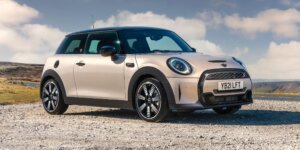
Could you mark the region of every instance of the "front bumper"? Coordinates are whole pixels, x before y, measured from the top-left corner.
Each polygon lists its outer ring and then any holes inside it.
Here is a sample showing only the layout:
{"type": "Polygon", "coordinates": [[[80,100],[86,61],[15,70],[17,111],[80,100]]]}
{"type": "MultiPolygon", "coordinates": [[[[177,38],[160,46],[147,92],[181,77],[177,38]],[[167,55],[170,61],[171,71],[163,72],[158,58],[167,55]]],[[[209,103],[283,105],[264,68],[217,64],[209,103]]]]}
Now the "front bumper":
{"type": "Polygon", "coordinates": [[[218,82],[223,81],[230,80],[226,79],[206,80],[206,78],[208,73],[221,72],[238,72],[242,71],[246,73],[246,71],[239,69],[223,69],[221,70],[212,70],[206,71],[202,74],[200,78],[168,78],[170,84],[174,95],[175,101],[170,107],[171,109],[176,110],[186,110],[205,109],[217,107],[232,106],[249,104],[253,102],[252,95],[252,83],[249,74],[246,78],[242,78],[230,79],[231,80],[238,80],[244,82],[244,87],[242,90],[224,91],[218,91],[218,82]]]}

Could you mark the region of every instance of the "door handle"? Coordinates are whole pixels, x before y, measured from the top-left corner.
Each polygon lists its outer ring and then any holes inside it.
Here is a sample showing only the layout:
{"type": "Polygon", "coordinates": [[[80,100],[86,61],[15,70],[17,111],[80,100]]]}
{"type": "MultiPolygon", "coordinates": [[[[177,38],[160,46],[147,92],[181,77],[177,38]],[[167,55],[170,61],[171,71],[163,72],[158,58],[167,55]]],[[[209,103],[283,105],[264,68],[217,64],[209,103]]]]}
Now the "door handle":
{"type": "Polygon", "coordinates": [[[126,63],[126,66],[129,67],[133,68],[135,65],[134,63],[126,63]]]}
{"type": "Polygon", "coordinates": [[[82,61],[80,61],[75,64],[79,66],[84,66],[86,64],[82,61]]]}

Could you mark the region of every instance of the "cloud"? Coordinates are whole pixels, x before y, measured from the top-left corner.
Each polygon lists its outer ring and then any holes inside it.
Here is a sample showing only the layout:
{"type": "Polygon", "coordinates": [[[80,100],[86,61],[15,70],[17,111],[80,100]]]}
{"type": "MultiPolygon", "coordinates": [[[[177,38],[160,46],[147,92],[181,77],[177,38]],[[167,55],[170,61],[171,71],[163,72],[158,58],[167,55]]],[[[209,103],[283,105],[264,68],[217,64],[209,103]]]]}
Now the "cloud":
{"type": "Polygon", "coordinates": [[[224,53],[221,48],[221,47],[212,42],[211,42],[207,40],[189,40],[189,44],[193,46],[192,47],[196,48],[197,52],[201,52],[206,54],[217,55],[224,55],[224,53]]]}
{"type": "Polygon", "coordinates": [[[254,78],[268,78],[272,77],[274,79],[300,79],[300,71],[299,67],[300,61],[300,41],[290,41],[292,42],[278,44],[274,42],[271,42],[269,46],[268,51],[265,57],[261,58],[258,62],[249,66],[249,69],[251,73],[254,78]]]}
{"type": "Polygon", "coordinates": [[[47,25],[38,24],[34,24],[30,23],[33,19],[38,17],[39,13],[38,11],[26,5],[22,5],[12,0],[2,0],[0,3],[0,44],[2,55],[6,52],[2,51],[11,51],[13,55],[10,59],[10,61],[32,63],[44,63],[47,57],[54,53],[60,42],[66,33],[56,28],[51,27],[47,25]]]}
{"type": "Polygon", "coordinates": [[[223,21],[223,17],[220,13],[213,11],[205,11],[200,13],[199,14],[198,12],[196,16],[200,18],[205,24],[206,26],[211,27],[217,27],[223,24],[224,20],[223,21]]]}
{"type": "Polygon", "coordinates": [[[300,2],[299,1],[291,0],[280,0],[281,3],[289,7],[300,7],[300,2]]]}
{"type": "MultiPolygon", "coordinates": [[[[181,17],[171,18],[165,15],[160,14],[156,14],[150,11],[146,12],[138,13],[134,13],[127,11],[121,11],[116,15],[111,16],[105,20],[98,20],[94,23],[95,27],[99,27],[122,26],[148,26],[169,29],[177,33],[186,40],[189,44],[202,52],[209,54],[223,54],[223,53],[220,47],[213,43],[204,39],[206,32],[206,27],[204,22],[198,16],[194,18],[185,18],[181,17]]],[[[201,15],[204,19],[206,15],[212,15],[207,13],[201,15]]]]}
{"type": "Polygon", "coordinates": [[[247,54],[248,54],[249,50],[247,47],[243,47],[245,48],[236,48],[231,52],[231,56],[237,57],[241,57],[247,54]]]}
{"type": "Polygon", "coordinates": [[[300,13],[298,10],[294,9],[281,10],[279,9],[269,9],[259,13],[254,17],[241,17],[237,14],[232,14],[234,15],[227,16],[224,18],[226,26],[231,29],[245,34],[250,36],[254,36],[258,33],[270,32],[274,34],[275,36],[282,37],[291,38],[298,37],[299,33],[299,28],[298,24],[300,23],[300,13]]]}
{"type": "Polygon", "coordinates": [[[109,17],[107,20],[98,20],[94,23],[95,27],[100,27],[121,26],[147,26],[165,28],[176,31],[177,32],[183,37],[186,39],[201,39],[205,36],[206,32],[205,24],[200,20],[195,18],[186,19],[186,18],[181,17],[177,17],[174,19],[170,18],[165,15],[156,14],[150,11],[142,13],[134,13],[127,11],[122,11],[117,14],[117,15],[109,17]]]}
{"type": "Polygon", "coordinates": [[[27,22],[33,18],[37,17],[39,13],[38,12],[38,11],[28,6],[23,4],[24,5],[19,4],[16,2],[12,0],[1,0],[0,3],[0,24],[7,24],[9,25],[14,24],[12,25],[17,24],[27,22]]]}
{"type": "MultiPolygon", "coordinates": [[[[10,61],[30,63],[44,63],[47,57],[53,54],[66,33],[57,28],[42,24],[32,23],[33,19],[38,18],[40,13],[35,9],[24,4],[21,4],[13,0],[2,0],[0,3],[0,47],[2,52],[2,58],[6,55],[10,57],[10,61]]],[[[120,11],[119,13],[110,17],[105,20],[98,20],[94,23],[96,27],[121,26],[151,26],[170,29],[176,32],[195,48],[202,52],[209,54],[224,54],[221,48],[216,44],[205,39],[206,31],[206,26],[216,25],[220,24],[220,15],[215,12],[208,12],[200,13],[194,17],[190,18],[179,17],[171,18],[163,14],[157,14],[150,11],[138,13],[134,13],[127,11],[120,11]],[[212,20],[208,19],[212,17],[212,20]]]]}

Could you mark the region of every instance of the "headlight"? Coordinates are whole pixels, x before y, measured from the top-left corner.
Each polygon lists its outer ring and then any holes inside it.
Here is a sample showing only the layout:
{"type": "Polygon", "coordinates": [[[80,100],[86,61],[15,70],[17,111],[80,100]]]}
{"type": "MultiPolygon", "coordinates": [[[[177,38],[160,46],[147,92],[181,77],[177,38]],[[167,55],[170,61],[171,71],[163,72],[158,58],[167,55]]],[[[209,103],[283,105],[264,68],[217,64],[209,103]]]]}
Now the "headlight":
{"type": "Polygon", "coordinates": [[[186,75],[191,74],[192,72],[192,68],[190,64],[184,60],[182,59],[173,57],[173,58],[168,59],[167,61],[167,65],[168,65],[170,69],[179,74],[186,75]]]}
{"type": "Polygon", "coordinates": [[[234,57],[232,57],[233,60],[245,68],[246,68],[246,67],[241,60],[238,59],[234,57]]]}

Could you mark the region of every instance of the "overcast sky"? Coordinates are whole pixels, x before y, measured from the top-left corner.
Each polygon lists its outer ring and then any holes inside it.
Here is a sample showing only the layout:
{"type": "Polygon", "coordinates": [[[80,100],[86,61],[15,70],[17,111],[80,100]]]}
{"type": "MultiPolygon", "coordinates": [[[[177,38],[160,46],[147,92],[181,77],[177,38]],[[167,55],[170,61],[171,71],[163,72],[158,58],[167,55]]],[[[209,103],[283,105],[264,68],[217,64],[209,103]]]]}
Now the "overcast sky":
{"type": "Polygon", "coordinates": [[[52,56],[65,34],[76,31],[91,28],[93,24],[97,27],[118,26],[155,26],[170,29],[176,32],[181,36],[192,46],[201,52],[214,55],[225,55],[234,56],[244,61],[248,68],[253,78],[274,79],[300,79],[300,1],[296,0],[253,0],[249,1],[241,0],[212,0],[208,1],[192,0],[119,0],[9,0],[0,0],[0,61],[9,61],[31,63],[44,63],[47,57],[52,56]]]}

